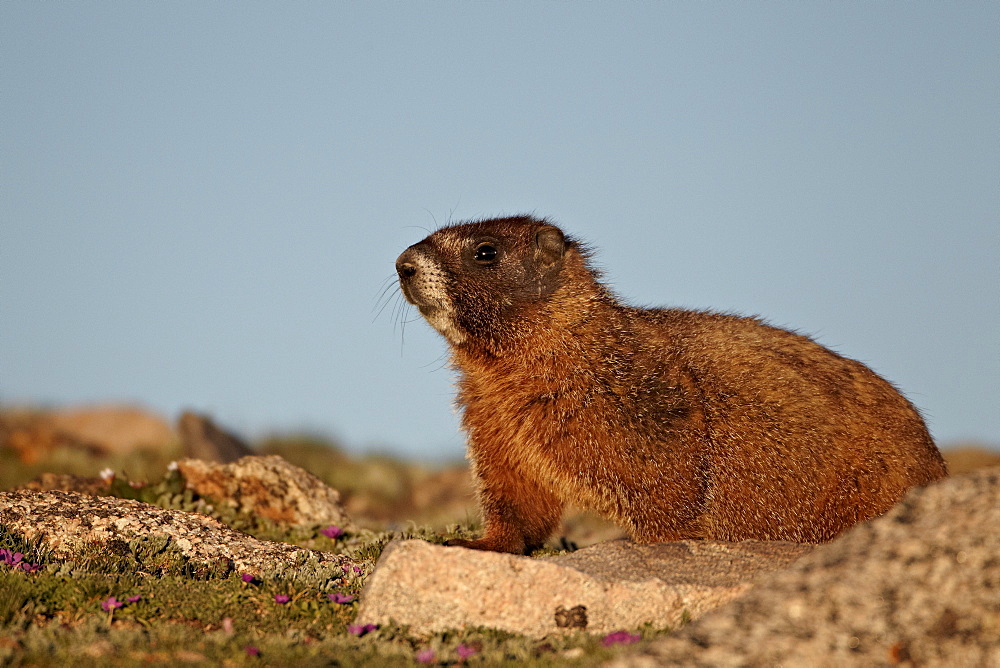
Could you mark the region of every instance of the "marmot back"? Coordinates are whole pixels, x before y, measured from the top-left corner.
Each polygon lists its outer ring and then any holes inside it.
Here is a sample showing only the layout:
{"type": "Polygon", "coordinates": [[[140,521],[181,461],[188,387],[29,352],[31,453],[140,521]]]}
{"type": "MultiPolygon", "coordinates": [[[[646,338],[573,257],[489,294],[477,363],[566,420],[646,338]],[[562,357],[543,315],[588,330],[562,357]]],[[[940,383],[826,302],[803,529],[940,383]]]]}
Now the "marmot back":
{"type": "Polygon", "coordinates": [[[767,325],[757,319],[676,309],[640,309],[621,304],[588,265],[588,250],[544,220],[518,216],[445,227],[407,249],[395,263],[404,295],[450,343],[452,364],[459,374],[459,401],[483,511],[485,534],[480,540],[454,542],[472,548],[521,553],[541,545],[558,525],[565,501],[591,508],[620,523],[638,543],[686,539],[826,541],[854,524],[884,513],[911,487],[943,478],[948,472],[918,412],[892,385],[861,364],[834,353],[806,337],[767,325]]]}

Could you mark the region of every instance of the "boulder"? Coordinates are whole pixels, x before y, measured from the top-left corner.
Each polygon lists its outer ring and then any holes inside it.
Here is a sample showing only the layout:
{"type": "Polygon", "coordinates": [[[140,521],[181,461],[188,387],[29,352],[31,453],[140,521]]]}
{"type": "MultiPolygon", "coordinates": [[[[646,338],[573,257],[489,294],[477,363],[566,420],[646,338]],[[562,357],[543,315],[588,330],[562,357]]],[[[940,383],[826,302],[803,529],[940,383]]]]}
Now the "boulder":
{"type": "Polygon", "coordinates": [[[339,493],[308,472],[291,464],[278,455],[244,457],[232,463],[223,465],[201,460],[187,459],[178,462],[178,470],[185,479],[187,486],[199,495],[231,506],[241,511],[291,525],[335,525],[349,530],[354,527],[341,505],[339,493]]]}
{"type": "Polygon", "coordinates": [[[712,613],[673,636],[663,638],[610,664],[621,667],[670,665],[711,666],[807,665],[812,666],[896,665],[917,666],[1000,666],[1000,468],[990,468],[911,491],[902,502],[882,517],[860,525],[798,561],[787,570],[764,577],[748,595],[712,613]]]}
{"type": "Polygon", "coordinates": [[[357,624],[384,624],[390,620],[409,625],[413,632],[424,633],[464,627],[486,626],[537,637],[566,630],[581,629],[601,634],[650,623],[658,627],[679,625],[747,592],[757,574],[786,566],[813,548],[792,543],[689,541],[642,546],[625,541],[606,542],[564,556],[533,558],[440,546],[416,540],[394,542],[385,549],[362,594],[357,624]]]}

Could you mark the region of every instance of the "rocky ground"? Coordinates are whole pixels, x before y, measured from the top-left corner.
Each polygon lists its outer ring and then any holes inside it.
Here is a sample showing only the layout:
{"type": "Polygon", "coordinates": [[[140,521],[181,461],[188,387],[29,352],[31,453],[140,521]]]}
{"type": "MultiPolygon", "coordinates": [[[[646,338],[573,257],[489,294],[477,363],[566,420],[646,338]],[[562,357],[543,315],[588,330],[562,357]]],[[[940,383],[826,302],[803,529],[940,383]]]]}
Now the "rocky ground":
{"type": "Polygon", "coordinates": [[[469,535],[476,514],[468,472],[462,464],[434,469],[381,457],[352,458],[316,438],[286,438],[248,445],[203,417],[187,413],[173,427],[142,411],[110,407],[88,412],[0,411],[0,547],[0,665],[134,665],[142,664],[269,665],[447,665],[459,663],[553,665],[905,665],[1000,666],[1000,455],[971,448],[947,452],[953,478],[911,494],[893,510],[823,546],[697,541],[638,547],[622,539],[620,530],[585,513],[571,513],[551,548],[527,558],[442,547],[446,538],[469,535]]]}

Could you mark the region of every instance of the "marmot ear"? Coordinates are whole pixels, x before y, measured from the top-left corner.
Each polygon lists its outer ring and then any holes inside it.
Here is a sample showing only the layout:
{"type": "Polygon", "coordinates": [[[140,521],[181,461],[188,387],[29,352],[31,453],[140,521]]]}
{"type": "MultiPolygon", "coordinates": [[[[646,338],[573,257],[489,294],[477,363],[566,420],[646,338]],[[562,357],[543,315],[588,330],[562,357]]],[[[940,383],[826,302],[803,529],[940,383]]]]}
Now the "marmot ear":
{"type": "Polygon", "coordinates": [[[553,226],[543,226],[536,232],[535,239],[535,252],[536,258],[543,266],[548,267],[562,259],[566,249],[566,243],[565,238],[561,230],[553,226]]]}

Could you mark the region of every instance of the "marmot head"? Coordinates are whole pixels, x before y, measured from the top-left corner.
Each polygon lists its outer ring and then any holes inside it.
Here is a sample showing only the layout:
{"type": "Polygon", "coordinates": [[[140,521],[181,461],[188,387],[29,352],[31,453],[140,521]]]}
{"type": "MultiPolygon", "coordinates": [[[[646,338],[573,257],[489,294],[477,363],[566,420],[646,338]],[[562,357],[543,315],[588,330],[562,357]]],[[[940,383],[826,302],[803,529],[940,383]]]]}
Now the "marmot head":
{"type": "Polygon", "coordinates": [[[446,226],[404,251],[395,262],[403,295],[452,345],[459,346],[474,340],[492,347],[515,339],[524,333],[526,321],[561,286],[561,272],[569,252],[577,249],[577,244],[558,228],[543,220],[530,217],[511,217],[446,226]]]}

